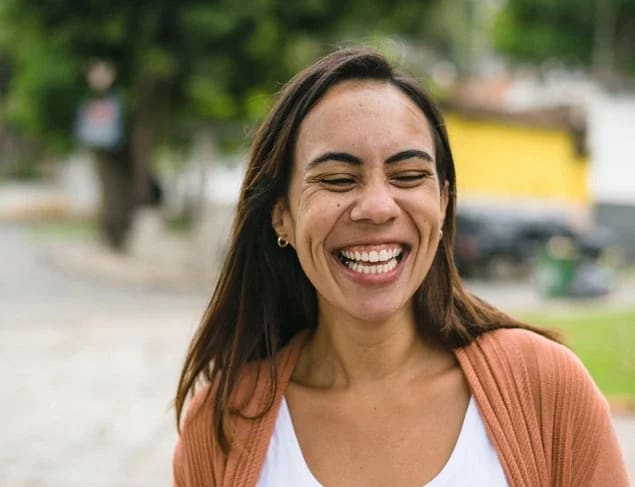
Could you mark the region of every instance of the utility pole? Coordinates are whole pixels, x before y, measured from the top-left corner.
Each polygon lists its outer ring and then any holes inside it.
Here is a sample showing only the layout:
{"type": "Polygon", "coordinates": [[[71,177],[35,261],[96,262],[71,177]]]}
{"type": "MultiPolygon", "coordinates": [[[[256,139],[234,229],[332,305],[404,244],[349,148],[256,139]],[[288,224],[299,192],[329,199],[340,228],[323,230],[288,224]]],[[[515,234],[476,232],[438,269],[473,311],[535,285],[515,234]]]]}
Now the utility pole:
{"type": "Polygon", "coordinates": [[[595,15],[594,38],[592,66],[593,72],[597,80],[604,84],[610,83],[614,75],[615,61],[615,31],[617,19],[617,11],[615,0],[595,0],[595,15]]]}

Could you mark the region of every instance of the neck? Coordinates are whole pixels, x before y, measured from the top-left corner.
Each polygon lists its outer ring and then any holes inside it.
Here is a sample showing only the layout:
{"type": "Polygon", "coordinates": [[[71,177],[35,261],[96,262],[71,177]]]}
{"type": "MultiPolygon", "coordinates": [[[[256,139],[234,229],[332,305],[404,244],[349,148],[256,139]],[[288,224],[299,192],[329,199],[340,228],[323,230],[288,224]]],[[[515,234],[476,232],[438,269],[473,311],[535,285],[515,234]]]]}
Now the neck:
{"type": "Polygon", "coordinates": [[[433,347],[422,340],[417,331],[412,309],[407,309],[379,323],[362,321],[346,316],[320,313],[316,332],[306,347],[296,375],[298,381],[314,387],[325,388],[346,388],[354,386],[378,384],[401,377],[415,371],[425,357],[429,355],[433,347]]]}

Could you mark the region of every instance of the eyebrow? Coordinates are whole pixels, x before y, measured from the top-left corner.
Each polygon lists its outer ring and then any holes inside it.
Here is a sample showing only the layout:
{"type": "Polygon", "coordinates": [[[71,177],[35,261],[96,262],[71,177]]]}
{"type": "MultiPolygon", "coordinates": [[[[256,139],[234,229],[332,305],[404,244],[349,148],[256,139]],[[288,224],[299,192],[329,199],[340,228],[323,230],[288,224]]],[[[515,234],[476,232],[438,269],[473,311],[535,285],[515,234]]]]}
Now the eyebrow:
{"type": "Polygon", "coordinates": [[[397,153],[389,157],[384,163],[389,164],[413,158],[419,158],[424,160],[428,162],[434,162],[433,157],[429,153],[422,150],[414,149],[409,149],[397,153]]]}
{"type": "MultiPolygon", "coordinates": [[[[362,159],[349,153],[343,152],[327,152],[310,161],[307,165],[306,170],[311,169],[316,166],[327,161],[338,161],[347,163],[358,166],[363,164],[362,159]]],[[[414,149],[401,151],[389,157],[385,160],[385,164],[390,164],[413,158],[417,158],[422,159],[428,162],[434,162],[434,158],[429,153],[422,150],[414,149]]]]}
{"type": "Polygon", "coordinates": [[[324,162],[329,161],[337,161],[344,162],[355,165],[361,165],[363,160],[351,154],[344,152],[327,152],[316,158],[310,161],[307,165],[306,169],[310,169],[324,162]]]}

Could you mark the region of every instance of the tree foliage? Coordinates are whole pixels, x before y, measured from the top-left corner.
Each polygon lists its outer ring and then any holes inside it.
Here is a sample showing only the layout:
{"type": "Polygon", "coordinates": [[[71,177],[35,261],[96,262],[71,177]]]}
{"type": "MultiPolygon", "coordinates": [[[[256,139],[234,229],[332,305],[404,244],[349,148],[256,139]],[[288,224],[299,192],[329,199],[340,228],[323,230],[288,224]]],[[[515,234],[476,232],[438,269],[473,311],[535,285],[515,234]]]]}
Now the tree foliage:
{"type": "Polygon", "coordinates": [[[68,148],[75,110],[87,91],[82,72],[91,58],[108,59],[116,65],[118,72],[117,86],[123,93],[127,111],[133,118],[143,110],[152,114],[160,134],[168,138],[185,131],[196,123],[254,120],[261,117],[269,102],[269,93],[336,40],[368,39],[378,35],[421,35],[428,9],[436,2],[409,0],[366,2],[359,0],[308,0],[300,2],[277,0],[206,0],[132,2],[128,0],[63,0],[42,2],[35,0],[4,0],[0,6],[0,58],[8,62],[12,74],[7,92],[6,117],[13,125],[59,148],[68,148]],[[151,109],[139,105],[151,104],[151,109]]]}
{"type": "Polygon", "coordinates": [[[517,59],[534,62],[540,62],[552,58],[557,58],[569,65],[594,68],[607,68],[619,74],[635,74],[635,0],[508,0],[497,19],[494,32],[496,47],[501,51],[517,59]]]}
{"type": "Polygon", "coordinates": [[[14,130],[30,134],[46,148],[68,150],[73,144],[73,127],[78,106],[90,95],[83,73],[95,58],[114,64],[118,73],[115,86],[126,114],[124,146],[113,150],[94,150],[102,193],[100,228],[113,248],[123,248],[134,206],[152,202],[152,153],[159,140],[169,143],[187,141],[194,128],[202,124],[216,127],[218,139],[240,131],[226,129],[253,122],[262,116],[269,105],[271,96],[290,76],[337,41],[369,40],[383,35],[416,36],[423,33],[428,11],[440,0],[380,0],[369,2],[362,0],[179,0],[156,0],[150,2],[123,0],[1,0],[0,5],[0,64],[8,66],[10,73],[4,105],[4,119],[14,130]]]}

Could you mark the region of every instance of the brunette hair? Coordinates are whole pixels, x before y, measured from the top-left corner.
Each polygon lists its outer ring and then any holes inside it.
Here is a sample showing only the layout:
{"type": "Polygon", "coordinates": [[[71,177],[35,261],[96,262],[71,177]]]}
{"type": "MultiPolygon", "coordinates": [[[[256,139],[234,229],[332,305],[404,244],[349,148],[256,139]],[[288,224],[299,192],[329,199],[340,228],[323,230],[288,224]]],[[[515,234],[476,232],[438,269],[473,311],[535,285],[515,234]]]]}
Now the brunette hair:
{"type": "MultiPolygon", "coordinates": [[[[287,194],[293,161],[293,153],[298,129],[303,119],[320,98],[334,85],[345,80],[373,80],[392,84],[403,92],[422,110],[430,124],[434,137],[437,175],[442,186],[447,181],[449,196],[441,241],[428,274],[414,296],[415,314],[420,333],[436,338],[449,349],[466,345],[486,331],[504,327],[524,327],[548,335],[548,333],[515,320],[469,293],[463,286],[453,260],[456,202],[456,180],[454,164],[444,121],[434,102],[415,79],[397,72],[383,56],[364,48],[351,48],[334,51],[298,74],[282,89],[275,104],[255,135],[235,215],[228,251],[214,292],[201,324],[190,345],[179,381],[175,403],[178,428],[188,394],[193,394],[199,379],[216,383],[214,399],[214,437],[226,452],[229,445],[224,425],[230,414],[241,412],[229,410],[230,398],[235,388],[239,371],[246,363],[271,357],[302,329],[315,329],[317,322],[317,306],[316,291],[305,275],[292,248],[278,248],[271,220],[272,209],[277,200],[287,194]]],[[[271,407],[276,386],[274,361],[270,359],[272,394],[262,415],[271,407]]]]}

